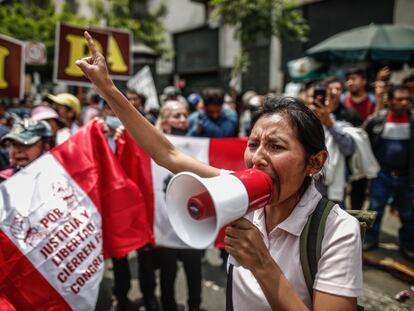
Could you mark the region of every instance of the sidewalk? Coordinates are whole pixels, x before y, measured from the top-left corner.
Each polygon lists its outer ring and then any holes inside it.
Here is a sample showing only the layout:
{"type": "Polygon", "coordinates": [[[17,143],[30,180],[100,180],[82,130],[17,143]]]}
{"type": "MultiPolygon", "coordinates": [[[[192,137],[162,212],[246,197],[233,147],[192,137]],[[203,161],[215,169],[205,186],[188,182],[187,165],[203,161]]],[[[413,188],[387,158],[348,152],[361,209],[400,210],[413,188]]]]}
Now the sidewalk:
{"type": "MultiPolygon", "coordinates": [[[[413,285],[403,279],[371,265],[364,265],[364,296],[359,299],[359,303],[364,306],[366,311],[389,310],[414,310],[414,297],[404,303],[400,303],[394,299],[395,294],[402,290],[409,290],[413,285]]],[[[207,262],[203,264],[203,278],[202,308],[209,311],[216,311],[225,310],[225,301],[226,273],[220,267],[221,261],[217,249],[210,249],[206,252],[207,262]]],[[[406,261],[401,256],[398,250],[398,237],[399,219],[387,210],[384,218],[380,248],[366,254],[372,254],[383,257],[390,257],[407,265],[414,268],[413,264],[406,261]]],[[[104,278],[101,284],[101,289],[96,309],[98,311],[111,311],[116,309],[111,308],[112,287],[113,277],[111,268],[111,262],[107,260],[104,278]]],[[[142,296],[138,287],[137,274],[137,265],[136,252],[130,254],[130,261],[132,280],[131,289],[129,293],[129,298],[134,302],[136,307],[134,310],[144,310],[144,308],[139,309],[139,300],[142,296]]],[[[176,295],[177,303],[181,305],[181,310],[185,309],[187,293],[186,292],[186,282],[182,267],[180,266],[177,277],[176,284],[176,295]]],[[[157,294],[159,297],[159,289],[157,286],[157,294]]]]}

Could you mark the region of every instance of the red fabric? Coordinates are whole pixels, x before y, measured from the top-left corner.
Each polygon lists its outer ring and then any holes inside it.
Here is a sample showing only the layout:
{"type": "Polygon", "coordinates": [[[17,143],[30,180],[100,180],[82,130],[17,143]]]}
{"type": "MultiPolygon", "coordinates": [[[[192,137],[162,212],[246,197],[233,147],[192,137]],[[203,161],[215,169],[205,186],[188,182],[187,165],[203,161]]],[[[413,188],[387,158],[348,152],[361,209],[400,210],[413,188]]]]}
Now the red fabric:
{"type": "Polygon", "coordinates": [[[72,310],[63,298],[59,294],[38,271],[27,258],[5,234],[0,229],[0,305],[0,311],[23,310],[63,310],[72,310]]]}
{"type": "MultiPolygon", "coordinates": [[[[145,212],[146,222],[148,224],[154,224],[154,192],[152,182],[151,159],[147,154],[132,138],[126,130],[124,135],[117,140],[116,156],[128,177],[142,190],[143,200],[145,203],[145,210],[141,213],[145,212]]],[[[150,228],[151,243],[154,243],[154,234],[153,225],[151,225],[150,228]]]]}
{"type": "Polygon", "coordinates": [[[210,139],[209,152],[209,165],[222,169],[230,170],[235,171],[247,169],[244,163],[244,153],[246,146],[247,142],[247,138],[223,138],[221,139],[210,139]]]}
{"type": "Polygon", "coordinates": [[[369,96],[366,97],[363,101],[358,103],[354,102],[348,94],[345,99],[345,107],[350,108],[352,108],[358,112],[358,113],[364,122],[368,117],[370,115],[374,112],[375,108],[375,103],[370,102],[369,96]]]}
{"type": "Polygon", "coordinates": [[[101,214],[102,220],[104,255],[108,257],[124,257],[130,252],[142,247],[151,241],[152,226],[148,224],[145,212],[146,208],[142,193],[135,182],[125,173],[124,168],[128,163],[121,165],[110,149],[100,125],[95,121],[91,121],[68,140],[51,151],[54,157],[58,160],[68,173],[91,199],[101,214]]]}
{"type": "MultiPolygon", "coordinates": [[[[246,169],[244,161],[244,151],[246,147],[247,142],[247,138],[225,138],[221,139],[210,139],[209,152],[209,159],[210,165],[221,169],[225,169],[233,171],[237,171],[241,170],[246,169]]],[[[224,249],[224,242],[225,230],[226,226],[220,231],[215,243],[216,248],[224,249]]]]}
{"type": "Polygon", "coordinates": [[[386,122],[395,123],[410,123],[410,118],[409,114],[407,114],[399,116],[394,116],[394,114],[390,111],[387,115],[387,117],[386,122]]]}

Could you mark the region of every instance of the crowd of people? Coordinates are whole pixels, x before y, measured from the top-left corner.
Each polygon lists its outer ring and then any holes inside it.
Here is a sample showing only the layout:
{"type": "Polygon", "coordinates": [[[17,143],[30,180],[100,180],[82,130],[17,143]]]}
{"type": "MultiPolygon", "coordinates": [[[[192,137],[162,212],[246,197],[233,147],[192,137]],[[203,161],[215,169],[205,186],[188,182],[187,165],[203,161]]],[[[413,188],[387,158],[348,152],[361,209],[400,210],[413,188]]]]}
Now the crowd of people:
{"type": "MultiPolygon", "coordinates": [[[[158,154],[154,160],[174,173],[185,169],[205,177],[218,175],[221,171],[182,155],[163,138],[164,134],[200,137],[249,137],[245,153],[246,166],[261,169],[270,175],[276,185],[269,206],[255,212],[254,225],[241,219],[226,231],[225,248],[242,265],[232,270],[232,300],[235,310],[259,309],[269,306],[276,308],[294,304],[299,308],[335,303],[345,307],[354,305],[362,289],[362,272],[359,245],[359,226],[342,209],[364,209],[364,203],[368,202],[368,208],[378,213],[375,223],[366,234],[362,249],[367,251],[378,247],[381,222],[385,207],[389,204],[398,211],[402,224],[399,232],[400,250],[408,260],[414,260],[414,112],[412,104],[414,99],[414,76],[407,77],[400,85],[389,84],[391,72],[388,68],[380,69],[373,84],[373,93],[369,92],[369,85],[365,70],[354,68],[348,70],[344,81],[337,77],[304,83],[302,92],[296,97],[279,97],[275,94],[258,94],[254,91],[247,91],[239,99],[226,94],[223,89],[214,87],[206,88],[200,94],[192,93],[186,99],[177,88],[172,86],[166,87],[160,97],[161,106],[158,111],[146,109],[146,96],[134,90],[118,91],[110,88],[109,77],[103,62],[95,62],[101,55],[93,50],[93,44],[89,42],[93,57],[77,63],[94,84],[99,94],[91,93],[85,103],[70,93],[49,94],[35,107],[26,101],[23,106],[0,110],[1,134],[0,177],[5,180],[55,146],[65,141],[84,124],[95,118],[100,120],[110,146],[115,153],[115,141],[126,130],[122,124],[136,124],[127,128],[134,139],[150,154],[158,154]],[[324,242],[318,277],[315,282],[313,298],[308,292],[295,262],[285,258],[297,258],[300,231],[307,217],[315,207],[321,197],[320,193],[337,204],[329,216],[326,229],[333,239],[324,242]],[[101,76],[90,70],[94,65],[101,76]],[[278,284],[279,290],[274,291],[274,284],[278,284]],[[174,159],[164,156],[173,153],[174,159]]],[[[147,245],[137,251],[139,282],[146,310],[161,310],[155,294],[156,280],[155,270],[160,268],[160,281],[162,310],[177,310],[174,287],[178,261],[182,261],[186,273],[189,310],[199,310],[202,298],[202,267],[203,250],[173,249],[160,246],[147,245]]],[[[129,310],[131,303],[128,298],[131,279],[128,258],[112,258],[114,278],[114,293],[118,310],[129,310]]],[[[221,253],[225,267],[226,251],[221,253]]]]}

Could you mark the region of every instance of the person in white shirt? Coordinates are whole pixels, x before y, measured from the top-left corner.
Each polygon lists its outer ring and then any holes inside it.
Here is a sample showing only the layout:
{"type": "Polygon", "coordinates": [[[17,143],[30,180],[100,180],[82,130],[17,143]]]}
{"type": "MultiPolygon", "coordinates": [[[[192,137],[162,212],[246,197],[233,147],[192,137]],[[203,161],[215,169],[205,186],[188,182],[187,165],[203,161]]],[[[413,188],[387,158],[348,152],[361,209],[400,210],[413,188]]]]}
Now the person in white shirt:
{"type": "MultiPolygon", "coordinates": [[[[362,294],[362,276],[361,245],[358,221],[336,207],[332,209],[327,219],[326,234],[322,242],[322,251],[314,284],[312,297],[308,295],[298,255],[299,251],[297,240],[305,223],[306,215],[312,212],[320,195],[314,188],[312,177],[321,170],[328,156],[324,140],[324,133],[320,121],[302,102],[294,98],[278,98],[271,96],[265,98],[264,107],[253,126],[245,152],[246,168],[256,168],[268,174],[273,179],[273,188],[270,201],[263,209],[257,210],[252,223],[245,219],[239,219],[227,228],[224,242],[227,251],[240,263],[240,267],[236,268],[233,283],[233,295],[235,310],[327,310],[355,310],[358,296],[362,294]]],[[[178,150],[158,131],[138,113],[113,83],[107,71],[105,59],[98,51],[91,36],[84,32],[92,55],[76,62],[95,86],[100,95],[105,98],[133,137],[157,163],[174,173],[189,171],[203,177],[219,176],[221,170],[194,159],[178,150]]]]}

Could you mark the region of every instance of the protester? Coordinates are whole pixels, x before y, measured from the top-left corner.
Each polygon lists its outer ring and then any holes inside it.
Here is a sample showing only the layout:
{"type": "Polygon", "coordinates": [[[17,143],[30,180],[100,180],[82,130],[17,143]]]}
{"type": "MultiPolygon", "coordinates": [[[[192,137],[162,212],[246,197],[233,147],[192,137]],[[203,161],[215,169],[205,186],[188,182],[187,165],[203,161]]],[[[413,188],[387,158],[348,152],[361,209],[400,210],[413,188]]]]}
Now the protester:
{"type": "Polygon", "coordinates": [[[367,79],[365,70],[360,68],[350,68],[346,74],[346,83],[345,83],[347,91],[341,99],[346,108],[352,108],[356,110],[364,122],[375,110],[375,97],[373,93],[368,93],[367,88],[367,79]]]}
{"type": "MultiPolygon", "coordinates": [[[[142,302],[146,310],[151,311],[159,311],[158,302],[155,295],[156,281],[155,271],[157,266],[158,256],[151,245],[147,245],[137,250],[138,268],[138,280],[143,297],[142,302]]],[[[113,266],[114,284],[112,289],[115,298],[114,303],[117,311],[125,311],[133,309],[134,305],[128,297],[128,293],[131,287],[131,273],[128,258],[128,256],[118,258],[111,258],[113,266]]],[[[105,100],[101,100],[102,111],[100,116],[103,120],[102,129],[106,135],[108,144],[114,154],[117,153],[117,145],[116,141],[124,134],[125,130],[120,121],[105,100]]]]}
{"type": "Polygon", "coordinates": [[[9,149],[9,154],[10,168],[7,169],[0,172],[0,177],[2,181],[14,175],[18,171],[28,165],[46,152],[50,150],[51,146],[52,131],[49,125],[46,121],[36,121],[32,119],[24,119],[16,122],[13,126],[10,132],[1,138],[1,143],[6,143],[9,149]]]}
{"type": "MultiPolygon", "coordinates": [[[[202,95],[204,107],[204,111],[197,111],[192,113],[189,118],[188,136],[205,137],[210,137],[214,138],[223,137],[233,137],[237,135],[237,122],[238,124],[237,114],[233,109],[224,108],[224,99],[225,95],[222,89],[218,88],[207,88],[202,91],[202,95]]],[[[220,249],[220,255],[224,267],[227,260],[227,254],[224,249],[220,249]]]]}
{"type": "Polygon", "coordinates": [[[178,88],[174,86],[171,85],[164,88],[162,94],[160,95],[160,99],[161,107],[166,101],[171,100],[177,100],[183,103],[183,104],[187,104],[187,101],[185,97],[181,95],[181,90],[178,88]]]}
{"type": "Polygon", "coordinates": [[[49,123],[49,124],[51,128],[52,134],[50,143],[52,148],[56,145],[56,138],[57,132],[61,129],[65,127],[63,123],[60,119],[58,114],[57,113],[53,108],[46,106],[41,105],[37,107],[32,110],[32,119],[36,121],[40,121],[43,120],[49,123]]]}
{"type": "MultiPolygon", "coordinates": [[[[201,261],[203,254],[203,250],[187,249],[178,249],[166,247],[159,247],[158,251],[160,262],[161,276],[160,281],[163,310],[177,311],[177,304],[175,298],[175,282],[177,271],[177,260],[183,261],[184,270],[187,282],[188,298],[188,310],[193,311],[200,310],[202,281],[201,261]]],[[[160,111],[156,127],[164,133],[176,135],[185,135],[188,127],[188,113],[186,105],[176,100],[167,100],[164,104],[160,111]]]]}
{"type": "Polygon", "coordinates": [[[240,117],[239,134],[240,137],[244,137],[249,135],[251,130],[252,124],[251,125],[252,116],[259,110],[262,105],[263,97],[259,95],[253,91],[246,91],[242,97],[243,108],[243,112],[240,117]]]}
{"type": "MultiPolygon", "coordinates": [[[[366,71],[361,68],[356,67],[348,69],[346,76],[346,93],[341,96],[341,101],[347,108],[351,108],[357,111],[363,122],[376,110],[375,103],[375,95],[367,91],[367,81],[366,71]]],[[[351,183],[351,191],[350,195],[351,201],[351,208],[360,210],[362,207],[366,199],[366,194],[368,182],[367,178],[362,178],[351,183]]]]}
{"type": "MultiPolygon", "coordinates": [[[[353,125],[343,120],[336,120],[333,113],[340,105],[339,101],[340,89],[338,94],[336,85],[338,81],[328,81],[330,86],[329,91],[325,90],[325,85],[310,86],[307,91],[307,106],[316,114],[323,126],[327,149],[331,158],[325,165],[325,172],[317,180],[316,185],[318,190],[329,199],[338,203],[344,208],[346,180],[346,169],[345,158],[351,156],[355,150],[355,145],[352,136],[345,130],[353,125]],[[314,96],[315,87],[320,87],[324,94],[321,94],[321,98],[314,96]]],[[[340,109],[344,112],[348,112],[348,108],[344,107],[340,109]]],[[[339,81],[339,88],[342,85],[339,81]]]]}
{"type": "Polygon", "coordinates": [[[179,135],[185,135],[187,131],[188,127],[188,110],[186,106],[182,103],[178,101],[174,100],[169,100],[165,102],[160,111],[160,113],[155,126],[161,131],[166,134],[179,135]]]}
{"type": "Polygon", "coordinates": [[[410,260],[414,260],[414,211],[413,207],[414,197],[414,164],[412,154],[414,143],[414,113],[409,87],[399,85],[391,89],[389,93],[389,109],[380,111],[367,120],[365,127],[368,134],[376,157],[381,167],[378,177],[372,180],[370,190],[370,209],[378,213],[374,224],[371,229],[367,231],[364,246],[365,250],[376,248],[378,244],[381,222],[385,207],[392,197],[394,206],[398,208],[402,226],[399,231],[400,249],[403,255],[410,260]]]}
{"type": "Polygon", "coordinates": [[[347,108],[340,104],[340,99],[342,84],[340,80],[335,77],[326,79],[322,84],[314,86],[309,86],[306,98],[312,101],[307,103],[308,107],[317,115],[323,126],[325,134],[326,145],[330,156],[329,160],[325,163],[323,174],[319,174],[316,182],[316,186],[319,191],[329,199],[338,203],[345,208],[345,202],[346,186],[349,178],[355,180],[368,177],[370,178],[375,177],[379,169],[370,147],[370,143],[367,135],[364,130],[354,125],[361,125],[361,119],[356,111],[351,108],[347,108]],[[315,88],[318,88],[318,93],[315,93],[315,88]]]}
{"type": "Polygon", "coordinates": [[[126,96],[127,98],[134,107],[139,111],[144,111],[145,104],[146,102],[146,98],[144,94],[131,90],[127,90],[126,92],[126,96]]]}
{"type": "MultiPolygon", "coordinates": [[[[235,310],[286,309],[302,309],[311,308],[317,310],[325,309],[327,305],[335,305],[336,309],[356,310],[356,297],[362,294],[362,273],[360,228],[357,220],[340,209],[338,205],[333,208],[328,217],[325,230],[326,239],[322,242],[322,252],[314,285],[313,298],[309,295],[299,262],[299,236],[308,216],[313,210],[321,197],[313,185],[312,176],[320,171],[327,157],[323,129],[317,117],[297,99],[267,97],[262,111],[254,125],[245,153],[246,167],[259,169],[269,174],[274,182],[270,202],[265,207],[254,212],[253,224],[245,219],[239,219],[227,228],[225,240],[226,249],[242,266],[234,268],[232,284],[235,310]]],[[[98,51],[89,34],[85,33],[92,55],[76,62],[100,93],[109,103],[135,140],[152,156],[155,162],[175,173],[183,171],[190,171],[203,177],[211,177],[221,175],[222,171],[185,155],[177,149],[133,108],[113,83],[108,73],[104,57],[98,51]]]]}
{"type": "Polygon", "coordinates": [[[228,109],[223,109],[224,97],[224,91],[218,88],[207,88],[203,90],[202,94],[204,105],[204,111],[200,112],[193,112],[189,118],[189,128],[188,135],[190,136],[205,137],[234,137],[237,133],[237,114],[235,111],[228,109]]]}
{"type": "Polygon", "coordinates": [[[173,86],[169,86],[165,87],[162,94],[164,97],[164,101],[173,100],[178,100],[178,98],[181,94],[180,90],[177,88],[173,86]]]}
{"type": "Polygon", "coordinates": [[[81,115],[81,124],[85,124],[94,118],[100,115],[100,114],[102,107],[101,108],[100,103],[101,97],[97,94],[93,93],[88,96],[88,104],[82,108],[81,115]]]}
{"type": "Polygon", "coordinates": [[[147,99],[145,95],[142,93],[131,90],[127,90],[126,92],[126,96],[127,98],[130,102],[140,113],[144,115],[147,120],[151,122],[150,123],[154,125],[156,121],[156,117],[155,117],[154,113],[147,112],[145,111],[145,107],[147,99]]]}
{"type": "Polygon", "coordinates": [[[69,138],[73,134],[79,130],[79,121],[81,109],[80,102],[77,97],[71,94],[67,93],[61,93],[55,96],[49,93],[48,97],[53,103],[53,107],[57,112],[59,116],[61,121],[64,123],[65,127],[58,131],[56,138],[56,144],[60,144],[69,138]]]}
{"type": "Polygon", "coordinates": [[[192,113],[196,111],[202,111],[204,110],[204,106],[202,97],[198,94],[196,93],[192,93],[187,97],[187,101],[189,105],[189,112],[192,113]]]}
{"type": "Polygon", "coordinates": [[[326,96],[328,101],[328,105],[333,117],[337,121],[343,121],[347,122],[353,126],[361,126],[363,121],[362,119],[356,110],[352,108],[348,108],[341,104],[340,100],[341,96],[342,88],[342,82],[336,77],[330,77],[325,80],[324,83],[326,87],[326,96]]]}

